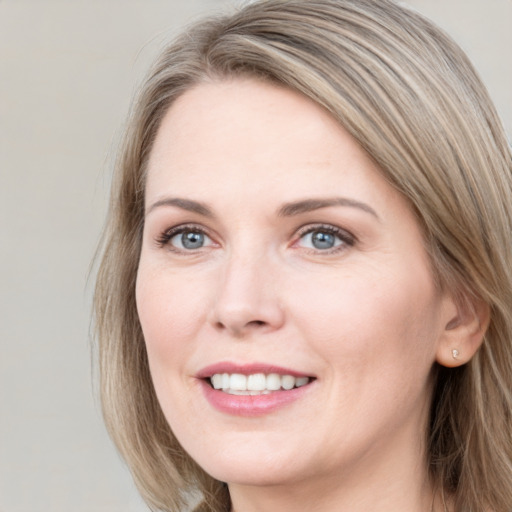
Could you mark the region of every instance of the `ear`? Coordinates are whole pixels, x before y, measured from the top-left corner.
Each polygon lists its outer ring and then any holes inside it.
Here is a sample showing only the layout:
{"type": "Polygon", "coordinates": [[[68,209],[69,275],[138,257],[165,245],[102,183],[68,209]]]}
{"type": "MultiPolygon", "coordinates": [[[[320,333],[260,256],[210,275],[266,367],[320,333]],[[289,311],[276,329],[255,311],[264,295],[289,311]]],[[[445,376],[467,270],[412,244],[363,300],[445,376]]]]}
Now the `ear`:
{"type": "Polygon", "coordinates": [[[481,299],[467,296],[447,299],[445,311],[446,315],[445,327],[438,344],[436,354],[436,361],[441,365],[447,367],[458,367],[470,361],[481,345],[490,321],[490,306],[481,299]]]}

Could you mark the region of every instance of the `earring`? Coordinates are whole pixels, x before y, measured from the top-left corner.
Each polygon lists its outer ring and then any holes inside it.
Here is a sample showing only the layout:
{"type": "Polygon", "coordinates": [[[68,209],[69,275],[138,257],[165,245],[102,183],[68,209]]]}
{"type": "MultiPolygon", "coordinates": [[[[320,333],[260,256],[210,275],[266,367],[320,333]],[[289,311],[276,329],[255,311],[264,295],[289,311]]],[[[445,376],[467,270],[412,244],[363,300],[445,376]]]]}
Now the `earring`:
{"type": "Polygon", "coordinates": [[[457,359],[459,355],[459,351],[457,349],[453,349],[452,351],[452,355],[454,359],[457,359]]]}

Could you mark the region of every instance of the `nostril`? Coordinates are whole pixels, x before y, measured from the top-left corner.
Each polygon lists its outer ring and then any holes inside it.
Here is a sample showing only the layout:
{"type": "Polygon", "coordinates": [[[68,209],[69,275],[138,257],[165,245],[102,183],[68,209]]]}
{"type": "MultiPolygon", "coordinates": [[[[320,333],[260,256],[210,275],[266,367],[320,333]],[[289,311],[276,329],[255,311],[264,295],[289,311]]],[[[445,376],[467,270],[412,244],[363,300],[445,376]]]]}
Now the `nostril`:
{"type": "Polygon", "coordinates": [[[245,330],[257,329],[268,325],[268,323],[262,320],[254,320],[246,323],[242,325],[235,325],[234,323],[226,324],[221,321],[216,322],[215,325],[217,329],[227,329],[237,333],[238,334],[242,334],[245,330]]]}

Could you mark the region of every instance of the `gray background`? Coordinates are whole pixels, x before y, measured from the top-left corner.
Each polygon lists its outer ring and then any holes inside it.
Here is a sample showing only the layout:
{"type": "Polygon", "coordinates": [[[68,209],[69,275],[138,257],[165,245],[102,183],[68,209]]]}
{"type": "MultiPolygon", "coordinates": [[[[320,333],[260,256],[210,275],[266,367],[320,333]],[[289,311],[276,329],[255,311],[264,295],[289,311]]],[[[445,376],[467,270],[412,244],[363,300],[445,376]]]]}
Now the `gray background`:
{"type": "MultiPolygon", "coordinates": [[[[0,265],[0,512],[139,512],[146,509],[136,494],[131,479],[104,432],[93,386],[89,339],[90,308],[92,284],[85,281],[104,217],[111,165],[125,114],[137,83],[160,47],[185,24],[205,12],[234,3],[226,0],[0,0],[0,230],[2,239],[0,265]]],[[[504,120],[508,133],[512,134],[512,0],[410,0],[410,4],[431,17],[450,32],[468,52],[482,74],[504,120]]]]}

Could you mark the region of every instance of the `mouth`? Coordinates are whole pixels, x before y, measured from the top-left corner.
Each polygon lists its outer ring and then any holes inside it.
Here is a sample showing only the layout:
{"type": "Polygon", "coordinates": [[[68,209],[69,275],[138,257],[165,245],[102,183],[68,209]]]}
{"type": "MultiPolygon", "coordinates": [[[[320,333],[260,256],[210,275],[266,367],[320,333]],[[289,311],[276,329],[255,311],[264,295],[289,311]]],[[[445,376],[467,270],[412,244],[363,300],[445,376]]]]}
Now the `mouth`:
{"type": "Polygon", "coordinates": [[[254,396],[271,394],[278,391],[287,391],[308,385],[313,379],[312,377],[302,376],[294,376],[289,374],[267,373],[254,373],[250,374],[232,373],[216,373],[206,379],[212,388],[232,395],[247,395],[254,396]]]}
{"type": "Polygon", "coordinates": [[[195,377],[199,379],[206,400],[217,410],[231,416],[240,416],[253,417],[272,413],[297,401],[310,394],[309,391],[315,386],[311,385],[318,379],[314,376],[290,369],[263,363],[241,364],[229,362],[219,362],[201,370],[195,377]]]}

